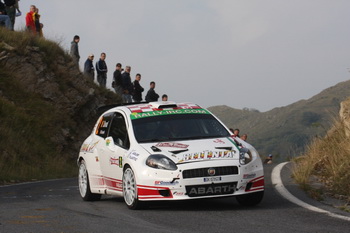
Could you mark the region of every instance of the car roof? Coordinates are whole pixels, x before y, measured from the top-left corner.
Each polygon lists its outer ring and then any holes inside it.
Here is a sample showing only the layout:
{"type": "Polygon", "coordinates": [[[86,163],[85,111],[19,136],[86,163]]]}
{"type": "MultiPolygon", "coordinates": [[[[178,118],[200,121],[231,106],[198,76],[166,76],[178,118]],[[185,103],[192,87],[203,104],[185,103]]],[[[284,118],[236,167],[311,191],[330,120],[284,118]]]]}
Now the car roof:
{"type": "Polygon", "coordinates": [[[103,106],[98,109],[98,112],[102,113],[102,112],[106,113],[113,112],[117,110],[121,110],[127,113],[138,113],[154,111],[159,111],[171,109],[203,109],[199,105],[191,103],[178,103],[170,101],[163,101],[161,102],[143,102],[139,103],[123,104],[117,104],[113,105],[103,106]]]}

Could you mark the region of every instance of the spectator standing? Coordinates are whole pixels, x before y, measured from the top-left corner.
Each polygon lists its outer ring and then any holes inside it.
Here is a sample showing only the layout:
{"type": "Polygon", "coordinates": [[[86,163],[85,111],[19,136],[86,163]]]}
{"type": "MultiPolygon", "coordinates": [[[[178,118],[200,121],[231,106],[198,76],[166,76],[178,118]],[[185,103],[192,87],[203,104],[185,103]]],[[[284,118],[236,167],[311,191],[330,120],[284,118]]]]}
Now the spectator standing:
{"type": "Polygon", "coordinates": [[[240,130],[237,128],[235,129],[234,129],[233,133],[233,137],[238,137],[239,139],[240,135],[239,137],[240,130]]]}
{"type": "Polygon", "coordinates": [[[26,19],[25,17],[26,23],[26,27],[27,31],[32,33],[35,34],[36,34],[36,27],[34,19],[34,15],[36,10],[36,6],[35,5],[31,5],[30,7],[30,11],[26,14],[26,19]]]}
{"type": "Polygon", "coordinates": [[[248,136],[246,135],[248,134],[243,134],[240,138],[245,141],[246,141],[248,136]]]}
{"type": "Polygon", "coordinates": [[[163,94],[162,97],[162,101],[168,101],[168,96],[165,94],[163,94]]]}
{"type": "Polygon", "coordinates": [[[16,9],[18,9],[18,0],[4,0],[4,2],[6,6],[6,12],[9,17],[11,22],[10,29],[11,30],[12,30],[13,32],[14,28],[16,13],[16,9]]]}
{"type": "Polygon", "coordinates": [[[123,69],[122,70],[122,65],[121,63],[117,63],[116,66],[116,68],[113,74],[113,78],[112,87],[114,88],[115,92],[121,96],[123,95],[122,79],[122,75],[121,73],[123,69]]]}
{"type": "Polygon", "coordinates": [[[78,65],[79,65],[79,61],[80,57],[79,52],[78,44],[80,41],[80,37],[77,35],[75,35],[72,42],[71,43],[70,54],[72,57],[74,62],[78,65]]]}
{"type": "Polygon", "coordinates": [[[122,75],[122,83],[123,93],[122,95],[123,103],[130,103],[132,102],[133,86],[131,80],[130,74],[131,70],[131,67],[129,66],[127,66],[125,67],[125,71],[122,75]]]}
{"type": "Polygon", "coordinates": [[[153,81],[151,82],[150,83],[150,88],[145,98],[147,102],[149,102],[158,101],[159,95],[155,92],[154,88],[155,90],[155,82],[153,81]]]}
{"type": "Polygon", "coordinates": [[[267,164],[272,164],[272,156],[273,158],[272,154],[269,154],[268,157],[265,158],[264,163],[267,164]]]}
{"type": "Polygon", "coordinates": [[[36,34],[41,37],[43,36],[42,30],[43,26],[42,22],[41,24],[40,22],[40,18],[39,9],[37,8],[36,7],[34,15],[33,18],[34,16],[34,21],[36,30],[36,34]]]}
{"type": "Polygon", "coordinates": [[[6,15],[6,12],[4,3],[1,2],[1,0],[0,1],[0,23],[3,23],[7,29],[11,30],[11,21],[8,15],[6,15]]]}
{"type": "Polygon", "coordinates": [[[102,52],[99,60],[96,64],[97,80],[101,87],[106,87],[107,73],[108,71],[107,66],[105,61],[106,55],[106,53],[102,52]]]}
{"type": "Polygon", "coordinates": [[[94,55],[92,54],[90,54],[84,64],[84,74],[88,77],[93,81],[94,81],[94,68],[93,63],[94,55]]]}
{"type": "Polygon", "coordinates": [[[133,83],[133,90],[134,88],[133,97],[134,102],[141,102],[142,100],[142,93],[144,90],[144,89],[140,84],[141,76],[142,75],[138,73],[137,75],[136,73],[135,79],[133,83]]]}

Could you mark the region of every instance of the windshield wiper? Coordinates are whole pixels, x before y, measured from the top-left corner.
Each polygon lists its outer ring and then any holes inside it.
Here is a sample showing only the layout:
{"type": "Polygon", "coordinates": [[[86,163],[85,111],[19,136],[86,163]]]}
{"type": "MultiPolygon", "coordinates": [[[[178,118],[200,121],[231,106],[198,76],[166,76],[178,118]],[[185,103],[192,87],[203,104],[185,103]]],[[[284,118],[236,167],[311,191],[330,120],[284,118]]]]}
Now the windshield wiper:
{"type": "Polygon", "coordinates": [[[183,149],[179,150],[169,151],[170,153],[177,154],[188,151],[188,149],[183,149]]]}
{"type": "Polygon", "coordinates": [[[160,140],[155,138],[154,139],[150,139],[140,140],[137,142],[142,143],[154,142],[158,142],[160,140]]]}
{"type": "Polygon", "coordinates": [[[215,147],[215,149],[219,149],[228,150],[232,150],[233,147],[232,146],[229,146],[225,147],[215,147]]]}

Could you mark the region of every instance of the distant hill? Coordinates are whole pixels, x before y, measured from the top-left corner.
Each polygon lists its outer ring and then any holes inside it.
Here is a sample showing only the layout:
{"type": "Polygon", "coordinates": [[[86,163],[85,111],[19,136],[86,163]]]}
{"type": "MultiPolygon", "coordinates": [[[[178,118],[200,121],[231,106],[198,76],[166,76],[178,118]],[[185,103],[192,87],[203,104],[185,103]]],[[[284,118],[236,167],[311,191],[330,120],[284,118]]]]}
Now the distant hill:
{"type": "Polygon", "coordinates": [[[209,110],[217,116],[230,128],[239,128],[242,135],[247,132],[248,136],[247,141],[256,147],[262,156],[266,156],[271,153],[276,158],[281,161],[298,155],[303,152],[305,147],[313,137],[319,136],[323,136],[329,128],[333,125],[334,119],[338,117],[338,113],[340,108],[340,103],[350,95],[350,81],[345,81],[324,90],[318,94],[307,100],[301,100],[288,106],[276,108],[266,112],[260,112],[256,110],[252,110],[246,109],[242,110],[236,109],[226,106],[217,106],[209,107],[209,110]]]}

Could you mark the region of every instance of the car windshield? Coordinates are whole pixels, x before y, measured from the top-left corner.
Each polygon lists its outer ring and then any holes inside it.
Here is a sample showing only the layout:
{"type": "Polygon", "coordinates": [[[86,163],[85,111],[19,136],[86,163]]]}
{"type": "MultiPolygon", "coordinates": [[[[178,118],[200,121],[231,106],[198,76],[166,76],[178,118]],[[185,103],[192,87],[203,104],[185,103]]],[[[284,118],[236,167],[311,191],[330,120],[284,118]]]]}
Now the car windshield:
{"type": "Polygon", "coordinates": [[[136,139],[139,143],[150,142],[169,141],[184,140],[188,140],[208,138],[228,137],[230,134],[220,122],[216,118],[209,114],[181,114],[177,115],[170,115],[156,116],[137,119],[132,120],[134,132],[136,139]]]}

